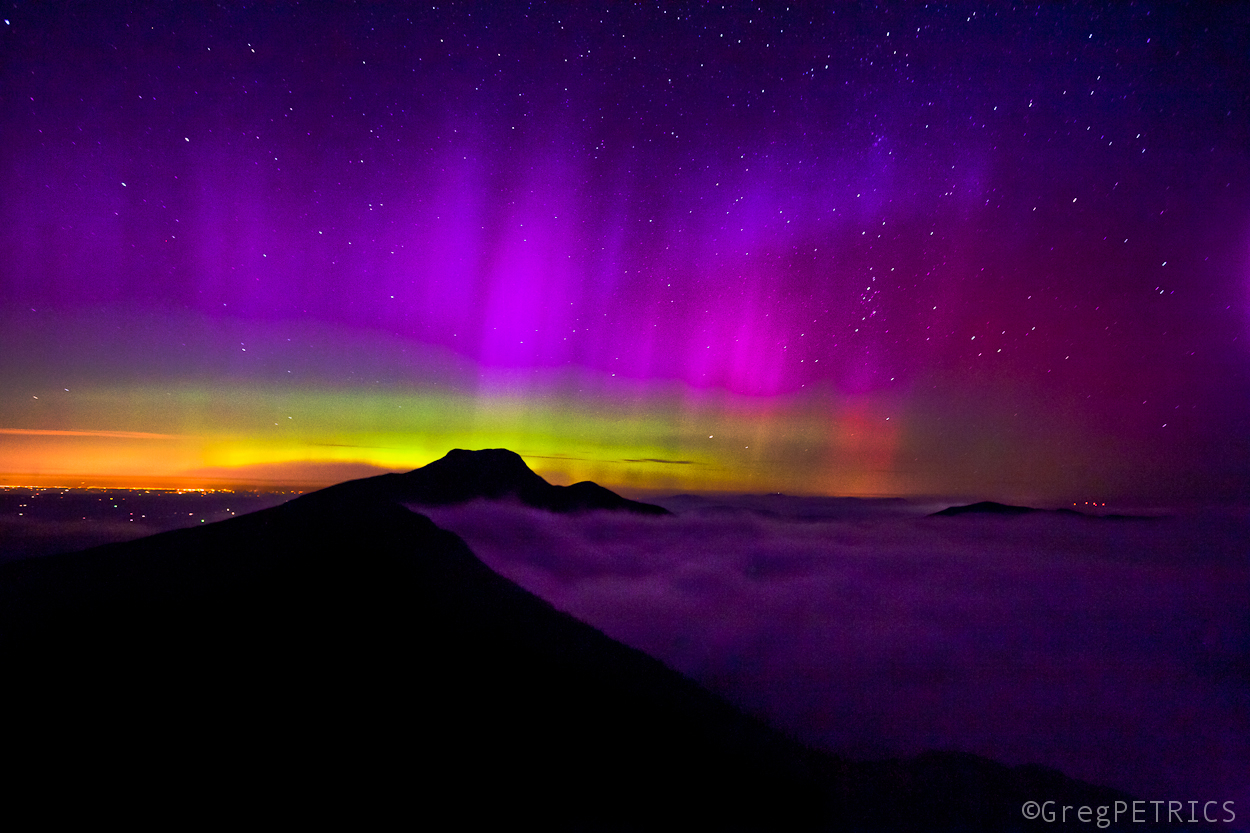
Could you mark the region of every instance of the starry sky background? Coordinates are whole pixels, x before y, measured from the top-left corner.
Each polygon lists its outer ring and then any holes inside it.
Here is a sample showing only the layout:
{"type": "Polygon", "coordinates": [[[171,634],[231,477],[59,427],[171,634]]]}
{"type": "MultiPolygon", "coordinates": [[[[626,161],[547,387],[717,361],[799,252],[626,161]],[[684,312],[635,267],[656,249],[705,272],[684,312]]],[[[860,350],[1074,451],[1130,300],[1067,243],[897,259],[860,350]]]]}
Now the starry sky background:
{"type": "Polygon", "coordinates": [[[1100,4],[982,9],[981,4],[668,6],[500,4],[5,4],[0,30],[0,475],[6,483],[86,477],[118,485],[147,478],[328,482],[375,468],[413,469],[456,447],[511,447],[556,483],[590,478],[615,488],[781,490],[799,494],[960,495],[1057,505],[1086,501],[1151,505],[1250,501],[1250,29],[1246,5],[1100,4]]]}

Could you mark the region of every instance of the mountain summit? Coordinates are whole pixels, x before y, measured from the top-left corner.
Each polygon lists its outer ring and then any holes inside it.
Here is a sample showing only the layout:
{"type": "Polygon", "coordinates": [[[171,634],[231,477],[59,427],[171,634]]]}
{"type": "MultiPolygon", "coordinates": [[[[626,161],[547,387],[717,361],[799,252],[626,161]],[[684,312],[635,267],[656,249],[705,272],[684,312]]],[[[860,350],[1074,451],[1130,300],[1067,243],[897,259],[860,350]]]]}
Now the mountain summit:
{"type": "Polygon", "coordinates": [[[405,474],[387,474],[341,484],[322,491],[328,494],[345,495],[410,504],[438,506],[462,503],[478,499],[514,499],[530,506],[560,513],[568,513],[592,510],[614,510],[649,515],[670,515],[665,508],[627,499],[591,481],[584,481],[568,486],[552,485],[529,468],[520,455],[506,449],[465,450],[456,448],[442,458],[405,474]]]}

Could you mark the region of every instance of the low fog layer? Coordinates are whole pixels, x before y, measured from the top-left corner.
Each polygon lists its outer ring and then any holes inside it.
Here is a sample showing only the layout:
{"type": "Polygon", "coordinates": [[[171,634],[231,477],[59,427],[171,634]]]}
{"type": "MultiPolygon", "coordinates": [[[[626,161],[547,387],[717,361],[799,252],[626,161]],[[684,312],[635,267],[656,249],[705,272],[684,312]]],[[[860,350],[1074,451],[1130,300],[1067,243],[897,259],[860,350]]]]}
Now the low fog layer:
{"type": "Polygon", "coordinates": [[[600,512],[569,517],[507,504],[481,503],[434,510],[414,507],[463,537],[486,563],[567,612],[658,658],[806,742],[855,757],[884,757],[935,748],[966,750],[1008,763],[1043,763],[1085,780],[1125,789],[1146,800],[1236,800],[1239,819],[1250,818],[1250,584],[1250,523],[1243,512],[1124,522],[1056,516],[927,518],[923,509],[901,502],[761,497],[722,501],[683,497],[658,501],[678,517],[650,518],[600,512]]]}

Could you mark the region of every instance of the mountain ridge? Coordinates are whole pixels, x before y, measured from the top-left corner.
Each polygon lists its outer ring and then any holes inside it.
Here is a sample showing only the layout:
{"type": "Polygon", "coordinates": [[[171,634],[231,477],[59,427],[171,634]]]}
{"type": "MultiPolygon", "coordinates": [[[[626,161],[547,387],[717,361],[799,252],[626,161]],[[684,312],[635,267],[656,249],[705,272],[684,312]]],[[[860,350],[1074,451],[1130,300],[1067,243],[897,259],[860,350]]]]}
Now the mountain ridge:
{"type": "Polygon", "coordinates": [[[11,781],[11,795],[38,795],[47,785],[91,797],[92,812],[211,806],[226,816],[252,811],[252,801],[281,818],[437,817],[446,812],[477,824],[531,820],[551,829],[902,830],[1024,830],[1020,804],[1051,797],[1073,804],[1109,804],[1129,797],[1037,767],[1010,767],[965,753],[932,752],[907,760],[853,762],[805,747],[736,709],[651,657],[611,639],[490,570],[457,536],[417,513],[364,489],[331,487],[249,515],[68,554],[0,566],[0,656],[9,680],[0,695],[10,719],[5,750],[30,776],[11,781]]]}

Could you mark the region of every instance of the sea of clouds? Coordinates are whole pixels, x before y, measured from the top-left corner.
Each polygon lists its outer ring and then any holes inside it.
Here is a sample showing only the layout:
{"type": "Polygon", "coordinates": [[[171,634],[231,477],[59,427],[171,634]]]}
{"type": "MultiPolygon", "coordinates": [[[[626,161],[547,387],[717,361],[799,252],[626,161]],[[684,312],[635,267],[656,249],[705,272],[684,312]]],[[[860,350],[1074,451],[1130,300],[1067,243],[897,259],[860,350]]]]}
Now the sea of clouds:
{"type": "Polygon", "coordinates": [[[1122,788],[1145,800],[1235,800],[1240,823],[1250,817],[1250,550],[1250,512],[1219,511],[1148,520],[1106,520],[1055,515],[926,517],[935,508],[902,502],[772,496],[720,498],[684,496],[655,501],[678,514],[659,518],[601,512],[566,517],[511,504],[482,502],[421,512],[463,537],[484,562],[572,615],[654,656],[806,743],[864,759],[936,749],[971,751],[1009,764],[1042,763],[1086,781],[1122,788]]]}

